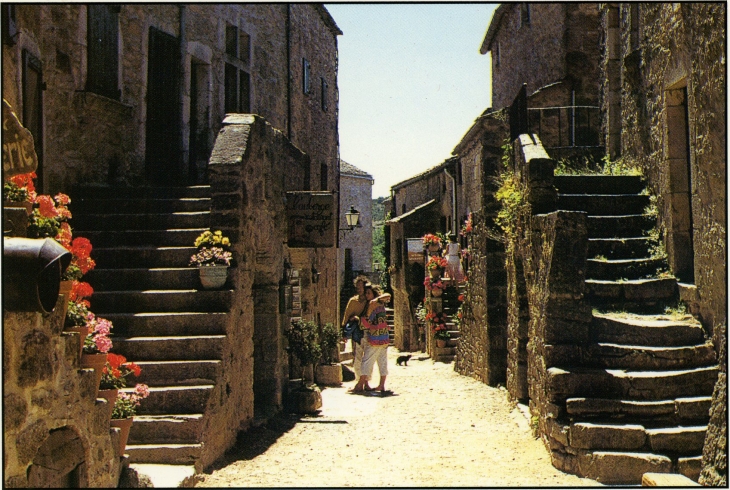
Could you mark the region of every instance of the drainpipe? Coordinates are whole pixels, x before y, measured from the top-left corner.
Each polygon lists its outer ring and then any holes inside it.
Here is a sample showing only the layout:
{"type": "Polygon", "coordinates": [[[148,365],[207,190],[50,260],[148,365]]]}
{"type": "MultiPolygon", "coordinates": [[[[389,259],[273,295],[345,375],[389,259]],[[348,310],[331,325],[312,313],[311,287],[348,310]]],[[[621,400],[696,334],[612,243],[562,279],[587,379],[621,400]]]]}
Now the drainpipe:
{"type": "Polygon", "coordinates": [[[447,177],[451,180],[452,184],[452,228],[451,232],[456,232],[455,230],[457,226],[456,209],[456,183],[455,179],[449,172],[447,168],[444,168],[444,172],[447,177]]]}
{"type": "Polygon", "coordinates": [[[287,2],[286,25],[286,48],[287,70],[287,137],[291,142],[291,115],[292,111],[291,96],[291,32],[290,34],[291,26],[291,5],[287,2]]]}

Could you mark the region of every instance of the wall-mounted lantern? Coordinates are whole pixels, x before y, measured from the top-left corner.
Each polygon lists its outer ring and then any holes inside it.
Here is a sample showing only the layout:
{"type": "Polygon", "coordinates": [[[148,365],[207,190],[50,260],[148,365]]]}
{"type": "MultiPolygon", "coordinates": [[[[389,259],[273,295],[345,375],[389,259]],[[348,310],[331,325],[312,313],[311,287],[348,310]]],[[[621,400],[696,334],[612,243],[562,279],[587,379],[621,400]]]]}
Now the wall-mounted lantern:
{"type": "Polygon", "coordinates": [[[351,231],[359,225],[359,221],[360,213],[351,205],[349,211],[345,213],[345,216],[348,227],[340,229],[340,231],[351,231]]]}

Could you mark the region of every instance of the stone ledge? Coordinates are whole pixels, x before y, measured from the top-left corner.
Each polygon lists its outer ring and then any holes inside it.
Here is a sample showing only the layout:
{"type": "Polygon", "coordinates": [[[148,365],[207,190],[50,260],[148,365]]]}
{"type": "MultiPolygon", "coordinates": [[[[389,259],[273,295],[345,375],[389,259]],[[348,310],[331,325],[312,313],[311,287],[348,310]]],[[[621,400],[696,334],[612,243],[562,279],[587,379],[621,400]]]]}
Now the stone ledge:
{"type": "Polygon", "coordinates": [[[642,477],[642,486],[667,487],[676,487],[699,486],[699,484],[690,479],[685,476],[677,474],[657,473],[645,473],[642,477]]]}

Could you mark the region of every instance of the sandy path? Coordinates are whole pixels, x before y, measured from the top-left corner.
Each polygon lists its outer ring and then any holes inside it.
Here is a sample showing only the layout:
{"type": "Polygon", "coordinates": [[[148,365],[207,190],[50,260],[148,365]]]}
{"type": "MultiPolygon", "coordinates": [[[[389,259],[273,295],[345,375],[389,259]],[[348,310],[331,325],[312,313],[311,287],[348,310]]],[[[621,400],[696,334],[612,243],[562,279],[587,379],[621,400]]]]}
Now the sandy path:
{"type": "Polygon", "coordinates": [[[323,407],[319,416],[301,418],[288,416],[242,435],[238,447],[196,486],[223,487],[227,486],[328,487],[356,486],[365,487],[397,486],[406,487],[492,486],[583,486],[600,485],[594,481],[559,472],[551,465],[549,455],[542,442],[532,437],[527,419],[518,409],[510,409],[505,390],[488,386],[453,372],[453,364],[435,363],[424,354],[416,353],[407,367],[395,366],[396,349],[389,348],[389,373],[387,387],[395,393],[389,397],[354,395],[346,392],[355,382],[346,382],[342,387],[322,389],[323,407]]]}

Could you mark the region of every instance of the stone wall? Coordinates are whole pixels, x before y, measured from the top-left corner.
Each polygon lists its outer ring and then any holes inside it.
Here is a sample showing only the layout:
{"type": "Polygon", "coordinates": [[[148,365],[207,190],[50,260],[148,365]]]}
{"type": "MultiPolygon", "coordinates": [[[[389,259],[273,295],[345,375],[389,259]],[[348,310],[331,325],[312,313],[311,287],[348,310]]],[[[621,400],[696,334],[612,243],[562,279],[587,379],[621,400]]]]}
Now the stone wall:
{"type": "Polygon", "coordinates": [[[79,369],[79,338],[77,334],[62,333],[63,323],[62,305],[65,297],[60,296],[55,308],[51,314],[3,311],[3,479],[5,487],[53,487],[66,486],[95,487],[117,487],[123,460],[119,451],[119,430],[110,429],[109,420],[110,411],[106,400],[96,398],[96,377],[92,369],[79,369]]]}
{"type": "MultiPolygon", "coordinates": [[[[236,262],[231,275],[234,293],[227,327],[221,374],[209,399],[203,426],[203,450],[199,464],[204,469],[235,443],[237,432],[248,427],[256,409],[276,411],[283,407],[288,379],[288,357],[285,351],[284,329],[288,327],[288,316],[279,303],[279,289],[282,284],[285,259],[292,261],[291,252],[286,246],[287,237],[285,203],[286,191],[300,190],[310,162],[308,157],[292,145],[281,132],[277,131],[261,118],[249,115],[232,115],[225,120],[212,154],[209,168],[213,200],[212,211],[212,226],[230,237],[236,262]]],[[[303,282],[302,288],[310,287],[303,282]]]]}
{"type": "Polygon", "coordinates": [[[345,257],[345,250],[350,248],[352,255],[352,270],[356,272],[351,279],[360,272],[368,273],[372,272],[372,238],[373,234],[372,219],[372,189],[373,181],[370,175],[358,175],[342,173],[340,177],[340,189],[342,198],[339,222],[339,228],[346,231],[339,231],[340,244],[339,260],[340,282],[344,288],[352,289],[352,280],[346,284],[345,257]],[[347,231],[348,226],[344,214],[349,211],[351,205],[360,213],[358,226],[351,231],[347,231]]]}

